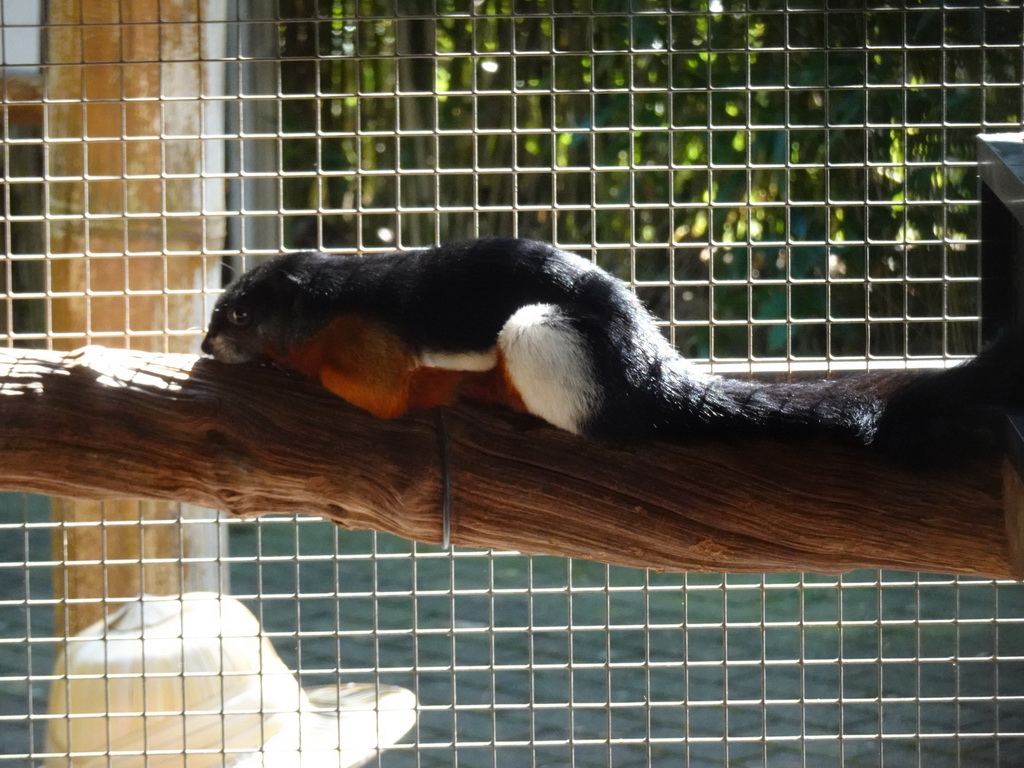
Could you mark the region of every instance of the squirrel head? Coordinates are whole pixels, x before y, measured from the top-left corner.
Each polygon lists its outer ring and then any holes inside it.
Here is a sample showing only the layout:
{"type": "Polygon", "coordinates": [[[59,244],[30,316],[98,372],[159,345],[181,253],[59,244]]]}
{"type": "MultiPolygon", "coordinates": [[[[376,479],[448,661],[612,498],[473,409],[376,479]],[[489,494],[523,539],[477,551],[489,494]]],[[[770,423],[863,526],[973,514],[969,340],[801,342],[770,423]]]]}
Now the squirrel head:
{"type": "Polygon", "coordinates": [[[207,333],[202,344],[202,351],[226,363],[243,363],[273,360],[286,354],[290,347],[311,335],[316,329],[316,313],[311,311],[310,300],[318,291],[318,277],[325,262],[340,258],[312,252],[300,252],[277,256],[247,271],[232,283],[218,299],[213,309],[207,333]]]}

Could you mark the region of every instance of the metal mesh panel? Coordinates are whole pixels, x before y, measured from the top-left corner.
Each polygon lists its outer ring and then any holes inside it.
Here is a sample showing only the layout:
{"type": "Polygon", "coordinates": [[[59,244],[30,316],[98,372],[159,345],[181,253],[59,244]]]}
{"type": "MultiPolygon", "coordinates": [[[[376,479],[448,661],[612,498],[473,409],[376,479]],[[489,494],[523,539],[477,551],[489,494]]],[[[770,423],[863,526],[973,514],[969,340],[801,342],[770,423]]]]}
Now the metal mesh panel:
{"type": "MultiPolygon", "coordinates": [[[[383,251],[478,235],[515,234],[548,240],[586,255],[634,285],[682,353],[720,372],[946,364],[976,351],[979,309],[974,137],[980,131],[1020,129],[1024,115],[1024,15],[1016,2],[768,2],[451,0],[432,2],[203,2],[183,11],[155,3],[51,2],[46,19],[3,1],[5,254],[0,260],[0,336],[6,345],[68,348],[89,342],[149,349],[195,349],[225,256],[228,274],[282,248],[383,251]],[[113,32],[116,46],[89,37],[113,32]]],[[[54,664],[77,610],[112,611],[136,599],[119,588],[129,580],[165,594],[197,585],[230,593],[252,610],[274,648],[305,689],[355,682],[402,686],[417,696],[417,723],[400,742],[371,759],[384,766],[1020,765],[1024,756],[1024,593],[1017,584],[904,573],[737,576],[660,574],[512,553],[440,549],[291,516],[213,524],[212,512],[150,513],[145,506],[69,517],[40,497],[0,495],[0,765],[34,765],[46,757],[53,687],[68,684],[54,664]],[[174,541],[217,524],[228,532],[169,559],[179,576],[161,587],[147,576],[169,560],[144,544],[172,527],[174,541]],[[101,574],[95,593],[71,590],[86,572],[101,574]],[[126,554],[119,529],[144,543],[126,554]],[[101,544],[81,550],[83,533],[101,544]]]]}

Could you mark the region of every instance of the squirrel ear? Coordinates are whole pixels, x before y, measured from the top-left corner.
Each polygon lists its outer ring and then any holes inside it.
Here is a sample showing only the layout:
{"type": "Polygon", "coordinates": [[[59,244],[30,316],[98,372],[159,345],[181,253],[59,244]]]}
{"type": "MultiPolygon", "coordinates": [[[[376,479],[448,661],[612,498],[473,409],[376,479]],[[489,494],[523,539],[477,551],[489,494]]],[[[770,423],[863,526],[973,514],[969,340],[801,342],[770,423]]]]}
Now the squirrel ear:
{"type": "Polygon", "coordinates": [[[290,296],[302,285],[301,277],[287,270],[277,270],[270,275],[268,283],[274,295],[280,297],[290,296]]]}

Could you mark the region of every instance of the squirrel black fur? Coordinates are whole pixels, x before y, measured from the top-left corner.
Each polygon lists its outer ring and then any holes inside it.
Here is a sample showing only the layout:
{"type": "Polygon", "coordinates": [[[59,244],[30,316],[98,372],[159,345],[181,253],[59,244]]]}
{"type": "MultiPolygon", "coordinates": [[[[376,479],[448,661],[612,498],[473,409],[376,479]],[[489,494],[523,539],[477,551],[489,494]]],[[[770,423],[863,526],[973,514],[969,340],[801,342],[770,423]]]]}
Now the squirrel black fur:
{"type": "Polygon", "coordinates": [[[280,255],[240,276],[217,300],[202,350],[228,363],[271,362],[306,373],[343,398],[382,417],[397,417],[411,408],[434,407],[465,397],[525,410],[567,431],[610,442],[703,437],[830,436],[871,448],[909,465],[943,465],[990,450],[997,445],[1002,414],[1021,403],[1024,386],[1024,349],[1008,336],[970,361],[948,370],[855,374],[828,381],[766,384],[701,373],[675,352],[627,285],[583,258],[541,242],[510,238],[486,238],[394,253],[357,256],[303,252],[280,255]]]}

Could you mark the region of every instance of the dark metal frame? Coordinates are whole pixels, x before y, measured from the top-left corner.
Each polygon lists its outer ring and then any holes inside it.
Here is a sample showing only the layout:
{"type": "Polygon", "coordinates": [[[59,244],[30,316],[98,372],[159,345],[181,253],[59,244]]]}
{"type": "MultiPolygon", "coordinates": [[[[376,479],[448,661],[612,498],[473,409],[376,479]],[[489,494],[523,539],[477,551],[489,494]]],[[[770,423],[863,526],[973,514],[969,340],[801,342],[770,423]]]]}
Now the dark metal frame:
{"type": "Polygon", "coordinates": [[[977,142],[980,204],[982,306],[981,329],[983,341],[989,342],[1002,330],[1008,328],[1024,331],[1024,302],[1018,299],[1024,287],[1024,133],[980,135],[977,142]]]}

